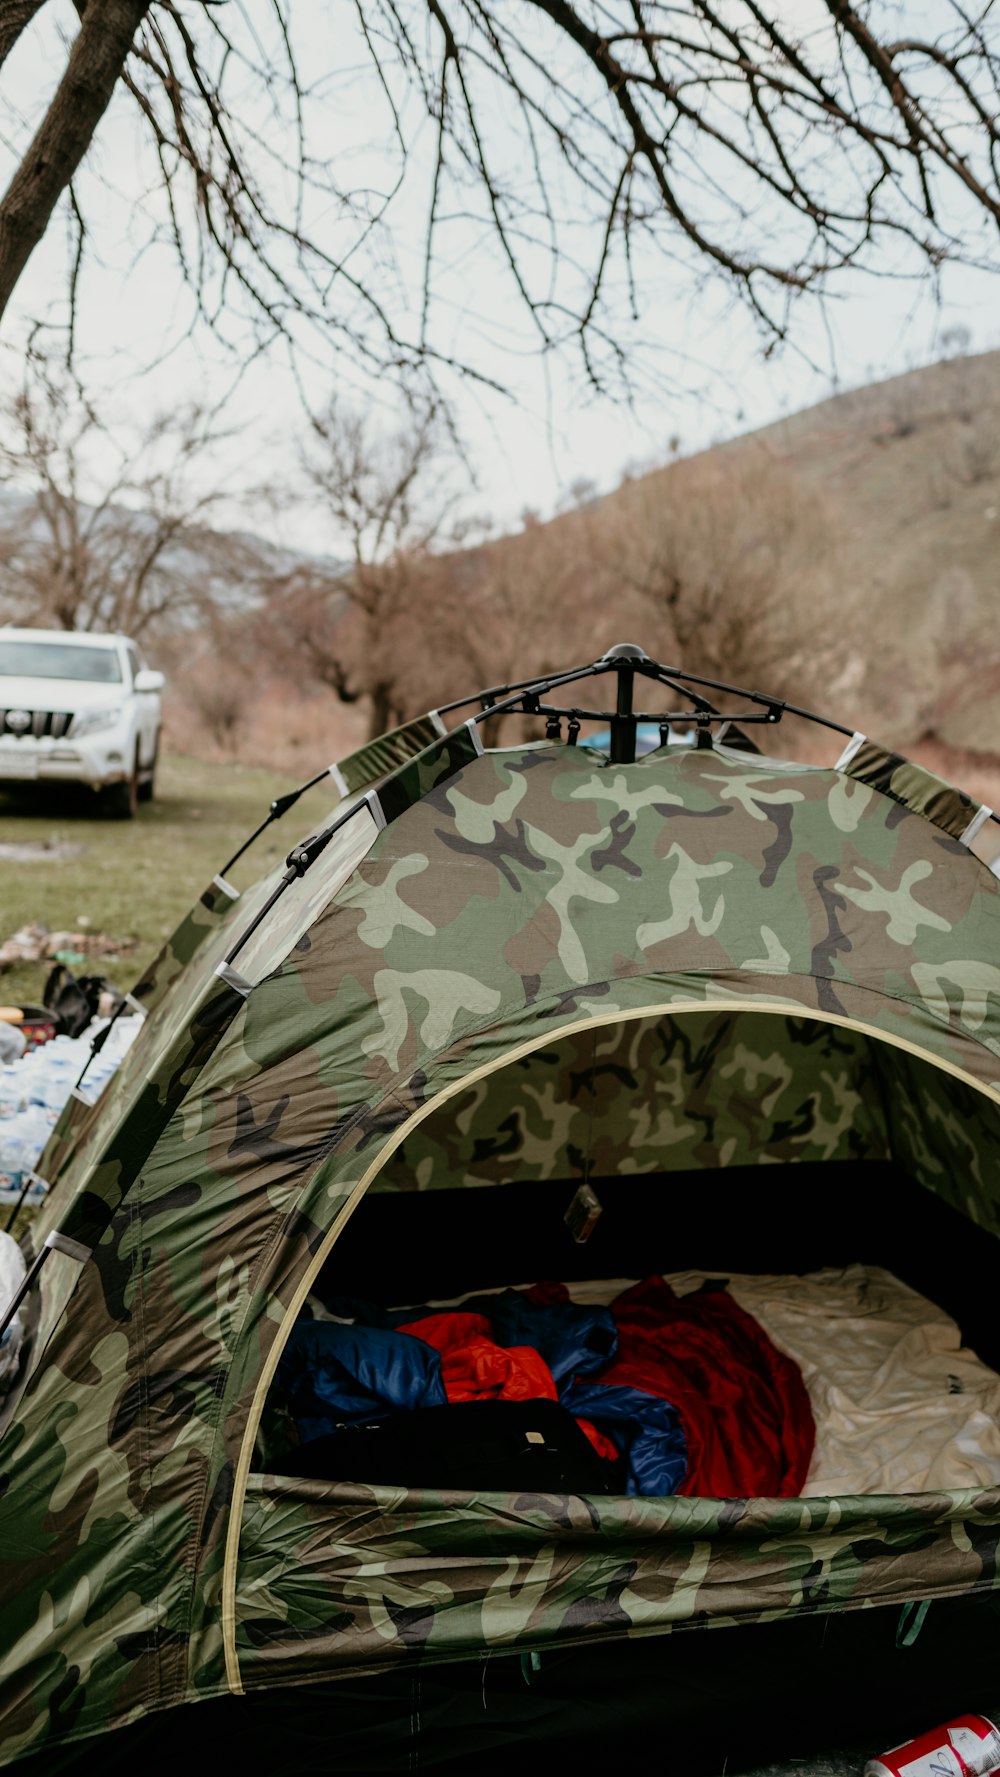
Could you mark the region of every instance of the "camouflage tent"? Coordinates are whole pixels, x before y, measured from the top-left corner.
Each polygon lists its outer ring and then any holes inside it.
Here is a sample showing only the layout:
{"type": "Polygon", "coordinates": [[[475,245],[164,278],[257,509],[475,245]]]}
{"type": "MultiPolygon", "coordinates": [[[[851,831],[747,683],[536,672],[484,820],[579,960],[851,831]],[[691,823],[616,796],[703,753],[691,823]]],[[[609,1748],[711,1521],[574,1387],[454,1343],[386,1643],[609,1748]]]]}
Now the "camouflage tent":
{"type": "MultiPolygon", "coordinates": [[[[0,1448],[0,1556],[4,1564],[0,1758],[5,1762],[197,1699],[456,1657],[979,1592],[996,1584],[1000,1491],[802,1500],[515,1498],[328,1484],[269,1475],[254,1450],[280,1353],[311,1286],[363,1202],[379,1200],[388,1252],[396,1205],[416,1229],[424,1200],[490,1204],[505,1185],[637,1177],[669,1197],[671,1178],[755,1167],[762,1184],[816,1167],[890,1163],[990,1234],[1000,1236],[1000,883],[973,851],[990,811],[857,735],[831,768],[770,759],[727,742],[660,749],[629,763],[560,740],[484,752],[477,724],[427,718],[332,773],[348,800],[282,867],[240,897],[220,877],[133,996],[145,1027],[96,1107],[80,1089],[39,1166],[53,1188],[30,1235],[29,1341],[0,1448]]],[[[713,1265],[713,1217],[704,1217],[702,1263],[713,1265]]],[[[520,1280],[533,1275],[529,1228],[520,1280]]]]}

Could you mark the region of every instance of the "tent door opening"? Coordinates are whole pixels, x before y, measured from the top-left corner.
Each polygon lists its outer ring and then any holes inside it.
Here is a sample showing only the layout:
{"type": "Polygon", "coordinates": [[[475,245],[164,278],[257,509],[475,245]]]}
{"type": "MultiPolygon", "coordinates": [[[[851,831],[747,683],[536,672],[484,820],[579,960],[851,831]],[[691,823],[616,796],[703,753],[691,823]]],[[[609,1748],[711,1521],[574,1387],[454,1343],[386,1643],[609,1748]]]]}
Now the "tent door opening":
{"type": "MultiPolygon", "coordinates": [[[[1000,1363],[987,1286],[996,1251],[993,1233],[969,1217],[987,1217],[996,1107],[967,1085],[857,1029],[802,1016],[730,1009],[646,1017],[573,1031],[471,1081],[399,1142],[331,1250],[305,1312],[351,1317],[358,1302],[380,1312],[550,1279],[571,1286],[587,1279],[627,1279],[688,1273],[798,1275],[861,1264],[886,1270],[950,1313],[986,1362],[1000,1363]],[[582,1189],[601,1208],[585,1244],[574,1239],[570,1223],[582,1189]]],[[[255,1466],[267,1470],[276,1414],[272,1397],[255,1466]]]]}

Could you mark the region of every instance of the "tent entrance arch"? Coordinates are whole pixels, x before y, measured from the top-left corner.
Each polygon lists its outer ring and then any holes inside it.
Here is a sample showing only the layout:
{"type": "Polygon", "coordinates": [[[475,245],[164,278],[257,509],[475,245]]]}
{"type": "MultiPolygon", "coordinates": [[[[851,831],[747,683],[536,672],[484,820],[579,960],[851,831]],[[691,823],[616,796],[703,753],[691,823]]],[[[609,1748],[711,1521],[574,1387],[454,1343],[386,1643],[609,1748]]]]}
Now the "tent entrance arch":
{"type": "MultiPolygon", "coordinates": [[[[1000,1354],[989,1306],[993,1253],[989,1163],[1000,1147],[1000,1099],[981,1081],[898,1037],[843,1017],[729,998],[667,1002],[576,1020],[469,1070],[428,1099],[380,1150],[316,1254],[284,1318],[257,1391],[237,1472],[227,1546],[224,1619],[229,1683],[242,1691],[255,1588],[266,1554],[268,1486],[275,1486],[289,1510],[293,1484],[267,1482],[265,1457],[253,1447],[284,1342],[321,1272],[335,1296],[367,1295],[399,1304],[550,1277],[637,1276],[649,1271],[803,1271],[858,1259],[895,1268],[970,1325],[980,1349],[1000,1354]],[[605,1210],[590,1243],[575,1247],[562,1218],[573,1193],[584,1179],[595,1184],[605,1210]],[[247,1527],[250,1584],[241,1598],[239,1539],[247,1527]],[[942,1243],[961,1259],[941,1276],[942,1243]]],[[[289,1649],[272,1672],[258,1644],[251,1654],[250,1686],[284,1681],[289,1649]]],[[[666,1517],[687,1521],[692,1501],[667,1506],[666,1517]]],[[[309,1509],[324,1517],[315,1482],[309,1509]]],[[[871,1507],[859,1498],[852,1508],[858,1517],[871,1507]]]]}
{"type": "MultiPolygon", "coordinates": [[[[571,1184],[612,1176],[685,1174],[781,1163],[893,1162],[981,1227],[1000,1233],[989,1185],[993,1158],[1000,1149],[1000,1092],[940,1056],[863,1021],[768,1001],[708,997],[696,1000],[669,1000],[575,1019],[471,1068],[430,1096],[392,1136],[367,1168],[299,1283],[295,1303],[282,1319],[285,1332],[366,1194],[436,1195],[467,1187],[550,1181],[571,1184]]],[[[265,1386],[280,1353],[276,1349],[262,1382],[265,1386]]],[[[392,1254],[379,1253],[373,1261],[382,1269],[392,1254]]]]}

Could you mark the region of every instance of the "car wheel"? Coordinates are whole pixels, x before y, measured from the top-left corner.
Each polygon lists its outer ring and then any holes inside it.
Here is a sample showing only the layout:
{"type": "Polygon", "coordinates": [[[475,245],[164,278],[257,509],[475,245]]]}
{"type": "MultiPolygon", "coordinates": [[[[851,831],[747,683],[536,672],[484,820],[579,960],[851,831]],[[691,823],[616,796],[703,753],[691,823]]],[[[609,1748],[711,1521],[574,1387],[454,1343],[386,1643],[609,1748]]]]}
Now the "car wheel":
{"type": "Polygon", "coordinates": [[[136,755],[130,776],[126,779],[109,787],[105,792],[107,810],[113,819],[132,819],[136,815],[139,797],[138,760],[136,755]]]}
{"type": "Polygon", "coordinates": [[[159,733],[157,733],[151,764],[144,772],[138,783],[138,801],[143,802],[153,801],[155,793],[155,778],[158,760],[159,740],[159,733]]]}

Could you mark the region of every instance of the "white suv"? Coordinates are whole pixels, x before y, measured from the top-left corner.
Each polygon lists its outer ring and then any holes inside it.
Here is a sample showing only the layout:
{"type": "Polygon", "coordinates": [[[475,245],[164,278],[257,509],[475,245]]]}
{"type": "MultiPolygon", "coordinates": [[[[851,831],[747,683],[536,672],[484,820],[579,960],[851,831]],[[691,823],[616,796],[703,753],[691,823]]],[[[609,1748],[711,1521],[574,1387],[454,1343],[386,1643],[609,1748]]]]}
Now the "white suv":
{"type": "Polygon", "coordinates": [[[30,781],[82,782],[103,793],[110,813],[131,819],[139,802],[153,796],[161,717],[160,698],[164,675],[147,670],[135,642],[121,635],[0,627],[0,784],[30,781]]]}

